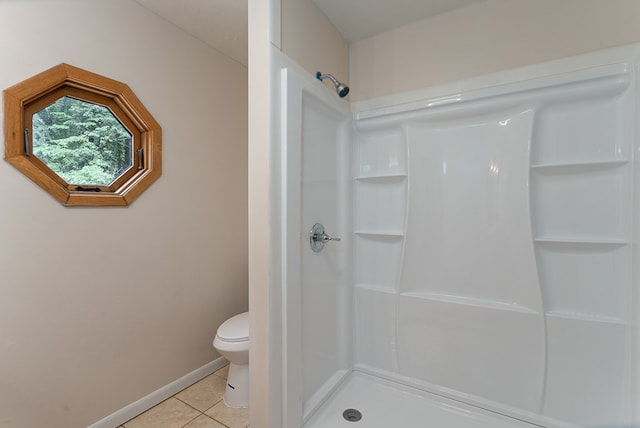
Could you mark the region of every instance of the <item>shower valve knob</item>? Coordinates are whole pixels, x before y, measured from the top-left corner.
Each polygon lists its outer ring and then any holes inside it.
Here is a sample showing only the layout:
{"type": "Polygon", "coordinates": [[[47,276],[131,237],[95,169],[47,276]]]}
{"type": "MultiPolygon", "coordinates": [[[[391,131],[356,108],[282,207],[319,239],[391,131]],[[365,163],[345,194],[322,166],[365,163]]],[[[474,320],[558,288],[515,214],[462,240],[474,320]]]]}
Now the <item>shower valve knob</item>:
{"type": "Polygon", "coordinates": [[[324,234],[319,238],[324,242],[333,241],[339,242],[340,241],[342,240],[339,238],[332,237],[328,235],[324,234]]]}
{"type": "Polygon", "coordinates": [[[332,237],[326,234],[324,226],[320,223],[316,223],[310,231],[309,236],[309,240],[311,248],[315,252],[320,252],[324,247],[325,243],[330,241],[334,241],[338,242],[341,240],[340,238],[332,237]]]}

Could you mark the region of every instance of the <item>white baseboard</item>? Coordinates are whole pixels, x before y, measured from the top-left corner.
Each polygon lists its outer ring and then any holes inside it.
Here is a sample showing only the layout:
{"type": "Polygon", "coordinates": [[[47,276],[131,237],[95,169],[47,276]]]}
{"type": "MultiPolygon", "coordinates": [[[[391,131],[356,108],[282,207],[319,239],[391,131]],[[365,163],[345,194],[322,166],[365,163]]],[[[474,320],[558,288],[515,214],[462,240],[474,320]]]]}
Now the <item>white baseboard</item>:
{"type": "Polygon", "coordinates": [[[228,363],[222,356],[215,360],[156,390],[151,393],[94,423],[86,428],[115,428],[163,401],[172,396],[201,379],[213,373],[223,367],[228,363]]]}

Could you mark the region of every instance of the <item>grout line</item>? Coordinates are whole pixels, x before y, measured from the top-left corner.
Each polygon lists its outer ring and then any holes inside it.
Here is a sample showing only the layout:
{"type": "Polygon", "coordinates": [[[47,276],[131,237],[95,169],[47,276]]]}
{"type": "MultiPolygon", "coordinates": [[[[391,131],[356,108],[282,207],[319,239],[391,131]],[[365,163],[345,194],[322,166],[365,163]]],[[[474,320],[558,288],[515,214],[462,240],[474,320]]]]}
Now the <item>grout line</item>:
{"type": "Polygon", "coordinates": [[[195,410],[201,413],[203,413],[202,411],[196,408],[187,402],[174,395],[172,398],[176,398],[179,401],[185,404],[195,410]]]}
{"type": "Polygon", "coordinates": [[[191,405],[187,402],[174,395],[175,396],[169,397],[171,398],[175,398],[179,401],[183,403],[200,413],[200,414],[195,417],[195,418],[187,422],[182,428],[183,428],[194,420],[198,417],[202,415],[203,415],[212,420],[222,425],[227,428],[231,428],[229,426],[225,424],[221,421],[205,413],[223,401],[222,399],[221,399],[217,401],[211,406],[205,410],[204,411],[200,411],[200,410],[191,405]]]}
{"type": "MultiPolygon", "coordinates": [[[[204,411],[205,413],[210,410],[214,407],[218,405],[219,403],[223,401],[223,399],[220,399],[204,411]]],[[[215,419],[214,417],[213,419],[215,419]]]]}
{"type": "Polygon", "coordinates": [[[201,416],[202,413],[199,411],[197,412],[201,413],[190,420],[185,424],[181,427],[183,428],[188,425],[196,419],[201,416]]]}

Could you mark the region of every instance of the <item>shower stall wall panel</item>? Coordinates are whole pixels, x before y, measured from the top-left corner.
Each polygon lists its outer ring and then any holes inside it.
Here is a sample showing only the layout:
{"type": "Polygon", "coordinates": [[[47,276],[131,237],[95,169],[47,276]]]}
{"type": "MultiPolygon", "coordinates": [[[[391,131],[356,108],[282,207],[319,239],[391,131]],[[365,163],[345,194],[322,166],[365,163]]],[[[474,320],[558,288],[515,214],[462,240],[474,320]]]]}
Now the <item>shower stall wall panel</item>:
{"type": "MultiPolygon", "coordinates": [[[[340,258],[341,252],[337,244],[329,243],[321,253],[313,253],[308,245],[304,245],[301,254],[302,277],[305,281],[301,282],[302,326],[303,389],[303,397],[308,398],[332,376],[340,365],[340,338],[338,334],[341,320],[335,309],[340,301],[337,277],[345,267],[340,258]]],[[[302,141],[302,180],[301,207],[302,239],[309,239],[304,232],[314,224],[320,222],[324,224],[329,234],[338,234],[338,226],[337,157],[337,133],[335,125],[336,115],[310,96],[303,93],[302,106],[302,120],[307,126],[303,126],[302,141]]]]}
{"type": "Polygon", "coordinates": [[[301,426],[305,415],[313,411],[352,368],[351,329],[344,326],[352,326],[351,213],[351,116],[344,104],[327,95],[322,85],[281,55],[276,55],[283,66],[280,72],[280,92],[282,112],[281,144],[283,172],[281,184],[282,188],[283,272],[284,383],[284,413],[287,426],[301,426]],[[315,223],[323,223],[327,234],[343,240],[327,242],[322,251],[314,252],[310,245],[310,230],[315,223]]]}
{"type": "Polygon", "coordinates": [[[398,369],[396,348],[397,286],[401,265],[406,216],[408,160],[407,156],[406,133],[403,127],[392,128],[359,133],[355,137],[354,160],[355,181],[354,196],[354,252],[356,259],[354,263],[355,298],[356,302],[355,314],[355,357],[358,362],[394,372],[398,369]]]}
{"type": "Polygon", "coordinates": [[[587,426],[622,425],[634,422],[633,390],[639,362],[633,356],[639,333],[632,326],[632,306],[638,292],[632,258],[634,206],[634,154],[637,150],[636,105],[638,99],[633,65],[616,64],[456,96],[452,104],[428,105],[403,112],[374,114],[356,121],[354,199],[355,369],[536,423],[587,426]]]}
{"type": "Polygon", "coordinates": [[[635,79],[630,68],[627,73],[586,82],[561,90],[562,97],[554,97],[541,107],[532,144],[534,156],[531,171],[532,229],[534,234],[545,312],[547,335],[547,377],[542,412],[546,415],[583,426],[592,426],[630,423],[632,416],[630,379],[637,361],[629,353],[639,333],[631,327],[631,303],[633,294],[639,292],[633,277],[630,248],[633,240],[633,201],[634,174],[632,153],[639,149],[633,135],[636,120],[635,103],[638,99],[635,79]]]}

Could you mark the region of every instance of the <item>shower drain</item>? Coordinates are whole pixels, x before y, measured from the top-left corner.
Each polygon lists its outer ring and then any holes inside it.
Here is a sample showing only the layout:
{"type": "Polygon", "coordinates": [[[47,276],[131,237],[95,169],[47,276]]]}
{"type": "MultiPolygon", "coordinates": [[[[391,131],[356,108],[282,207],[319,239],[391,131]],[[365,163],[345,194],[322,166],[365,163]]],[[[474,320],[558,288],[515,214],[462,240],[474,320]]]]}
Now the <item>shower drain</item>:
{"type": "Polygon", "coordinates": [[[361,420],[362,416],[361,412],[359,410],[355,409],[345,409],[343,413],[343,418],[348,421],[352,422],[356,422],[361,420]]]}

